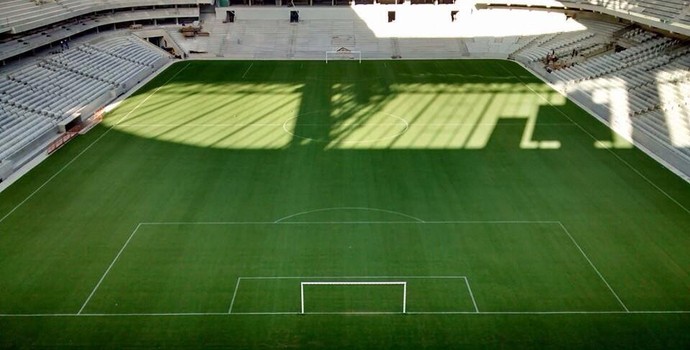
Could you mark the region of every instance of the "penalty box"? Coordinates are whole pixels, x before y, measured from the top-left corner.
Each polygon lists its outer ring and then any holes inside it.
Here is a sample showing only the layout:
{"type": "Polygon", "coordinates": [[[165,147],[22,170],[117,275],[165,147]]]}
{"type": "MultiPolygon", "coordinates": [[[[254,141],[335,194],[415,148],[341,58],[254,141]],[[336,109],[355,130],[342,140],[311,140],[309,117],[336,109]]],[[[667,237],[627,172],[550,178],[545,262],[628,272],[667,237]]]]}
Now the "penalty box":
{"type": "MultiPolygon", "coordinates": [[[[403,281],[408,283],[408,312],[421,312],[588,311],[618,310],[618,304],[603,280],[559,222],[418,222],[206,223],[141,223],[114,260],[83,309],[84,313],[294,313],[300,312],[300,282],[324,281],[323,277],[334,277],[326,281],[403,281]],[[433,276],[454,276],[458,278],[433,278],[433,276]],[[264,276],[273,278],[253,278],[249,276],[264,276]],[[279,276],[307,277],[283,278],[279,276]]],[[[399,290],[370,286],[324,286],[307,288],[306,309],[312,312],[366,312],[372,304],[371,312],[400,312],[399,290]]]]}

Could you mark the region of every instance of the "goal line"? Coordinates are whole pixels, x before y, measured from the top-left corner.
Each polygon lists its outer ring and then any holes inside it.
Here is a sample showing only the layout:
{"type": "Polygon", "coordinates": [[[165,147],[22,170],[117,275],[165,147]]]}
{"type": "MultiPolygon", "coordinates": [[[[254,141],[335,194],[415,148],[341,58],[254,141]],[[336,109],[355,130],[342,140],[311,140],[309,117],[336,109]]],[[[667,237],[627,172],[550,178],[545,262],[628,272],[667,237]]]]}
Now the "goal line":
{"type": "Polygon", "coordinates": [[[304,290],[305,286],[312,285],[339,285],[343,286],[356,285],[375,285],[373,286],[398,285],[403,287],[402,295],[402,313],[405,314],[407,309],[407,282],[403,281],[370,281],[366,282],[358,281],[320,281],[316,282],[300,282],[301,308],[301,314],[305,314],[305,295],[304,290]]]}

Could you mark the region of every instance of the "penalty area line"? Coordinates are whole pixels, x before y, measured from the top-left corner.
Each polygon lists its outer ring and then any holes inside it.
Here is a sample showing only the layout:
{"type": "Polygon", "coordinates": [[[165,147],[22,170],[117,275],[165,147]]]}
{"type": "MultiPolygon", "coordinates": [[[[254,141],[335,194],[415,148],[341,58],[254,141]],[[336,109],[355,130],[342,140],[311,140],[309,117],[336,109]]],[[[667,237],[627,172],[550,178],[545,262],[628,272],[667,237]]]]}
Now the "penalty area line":
{"type": "Polygon", "coordinates": [[[229,308],[227,313],[231,315],[232,311],[235,301],[236,297],[241,281],[242,277],[238,277],[237,280],[232,298],[229,308]]]}
{"type": "Polygon", "coordinates": [[[476,301],[471,288],[467,277],[463,277],[473,304],[475,311],[475,313],[479,313],[480,312],[476,301]]]}
{"type": "Polygon", "coordinates": [[[630,312],[626,305],[625,305],[621,299],[594,264],[578,243],[574,238],[569,231],[562,222],[558,222],[561,228],[569,238],[585,259],[593,269],[603,282],[624,310],[624,312],[630,312]]]}
{"type": "Polygon", "coordinates": [[[77,313],[78,314],[82,314],[82,312],[85,308],[109,272],[115,264],[129,243],[141,226],[141,224],[138,224],[112,261],[103,274],[77,313]]]}

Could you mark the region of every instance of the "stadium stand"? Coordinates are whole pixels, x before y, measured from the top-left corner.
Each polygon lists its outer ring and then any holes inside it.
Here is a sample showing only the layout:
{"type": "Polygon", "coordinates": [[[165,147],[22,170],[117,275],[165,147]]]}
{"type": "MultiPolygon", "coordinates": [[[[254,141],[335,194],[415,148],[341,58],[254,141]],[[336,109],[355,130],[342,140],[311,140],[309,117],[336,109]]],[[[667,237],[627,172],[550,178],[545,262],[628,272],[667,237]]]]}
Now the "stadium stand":
{"type": "Polygon", "coordinates": [[[54,53],[35,64],[0,79],[1,135],[0,160],[26,148],[49,129],[54,135],[76,111],[85,112],[127,90],[131,81],[137,81],[167,60],[135,38],[122,38],[78,46],[63,53],[58,43],[66,39],[70,42],[81,35],[103,37],[102,31],[142,25],[161,30],[184,52],[182,56],[248,59],[322,59],[326,50],[346,49],[361,51],[364,58],[509,58],[521,62],[575,100],[587,106],[613,129],[690,175],[690,110],[688,106],[690,47],[686,41],[690,31],[690,7],[687,1],[675,0],[660,1],[648,0],[615,1],[585,0],[564,1],[542,0],[474,2],[449,5],[403,5],[330,7],[299,5],[300,22],[288,22],[287,8],[279,6],[218,6],[211,0],[6,0],[0,15],[0,61],[4,63],[43,51],[54,53]],[[201,19],[207,35],[189,38],[179,32],[179,24],[201,19]],[[611,94],[625,95],[626,107],[598,101],[602,91],[611,94]],[[397,12],[396,20],[385,22],[387,11],[397,12]]]}
{"type": "Polygon", "coordinates": [[[578,61],[576,56],[588,56],[598,52],[610,45],[611,37],[615,31],[620,30],[624,25],[616,23],[611,23],[581,20],[580,22],[586,25],[587,29],[583,31],[575,32],[549,34],[536,37],[526,44],[511,54],[511,58],[516,59],[528,64],[544,59],[548,54],[553,52],[556,56],[561,57],[565,60],[569,60],[572,62],[578,61]],[[577,51],[578,55],[572,55],[573,50],[577,51]]]}
{"type": "Polygon", "coordinates": [[[110,11],[114,13],[120,9],[135,10],[139,8],[157,9],[156,7],[171,9],[179,9],[179,6],[193,6],[198,8],[198,4],[211,4],[213,0],[168,0],[164,1],[154,0],[51,0],[38,2],[30,0],[9,0],[3,3],[3,11],[0,15],[0,33],[7,32],[15,34],[35,29],[88,14],[106,12],[110,11]]]}
{"type": "Polygon", "coordinates": [[[13,39],[0,44],[0,61],[4,61],[31,51],[42,48],[52,49],[62,40],[67,40],[77,34],[97,30],[114,29],[117,24],[122,23],[134,23],[146,20],[151,21],[167,19],[171,18],[176,20],[183,19],[190,21],[199,17],[199,8],[178,8],[176,9],[164,8],[162,9],[154,9],[131,11],[125,11],[95,15],[81,18],[77,21],[60,25],[50,28],[46,28],[38,32],[13,39]]]}
{"type": "Polygon", "coordinates": [[[167,63],[170,59],[164,52],[135,37],[117,37],[94,44],[85,44],[41,60],[37,63],[0,77],[0,161],[6,162],[10,161],[16,166],[21,165],[25,157],[30,155],[35,145],[42,144],[54,138],[57,133],[81,117],[90,117],[92,113],[106,104],[167,63]]]}
{"type": "Polygon", "coordinates": [[[674,0],[667,0],[663,1],[655,0],[632,0],[628,1],[616,0],[577,0],[568,2],[593,5],[616,11],[643,15],[659,19],[665,21],[675,21],[681,15],[688,5],[688,1],[674,0]]]}
{"type": "Polygon", "coordinates": [[[690,170],[690,102],[688,95],[690,87],[690,45],[678,39],[668,37],[634,26],[625,26],[613,23],[604,27],[588,25],[588,29],[584,34],[565,33],[539,37],[515,52],[512,57],[530,67],[552,83],[560,87],[562,92],[589,108],[614,130],[637,145],[646,149],[659,159],[687,175],[690,170]],[[545,62],[546,56],[554,52],[556,56],[563,57],[556,62],[545,62]],[[605,49],[587,53],[587,48],[593,43],[605,49]],[[573,47],[580,53],[575,58],[568,54],[573,47]],[[602,96],[609,96],[609,100],[601,101],[602,96]]]}
{"type": "Polygon", "coordinates": [[[479,0],[475,5],[482,8],[541,9],[564,11],[575,14],[579,11],[602,13],[617,18],[684,35],[690,37],[690,7],[688,1],[680,0],[564,0],[560,1],[550,0],[493,0],[489,1],[479,0]]]}
{"type": "Polygon", "coordinates": [[[566,20],[564,13],[551,13],[538,11],[478,10],[470,13],[470,9],[463,9],[462,20],[450,22],[450,12],[434,10],[434,5],[398,7],[400,13],[394,23],[385,23],[387,6],[373,6],[355,10],[343,9],[335,19],[330,8],[300,8],[306,19],[295,25],[285,20],[285,13],[261,8],[234,8],[237,18],[233,23],[223,23],[225,10],[217,9],[216,16],[204,21],[205,28],[209,28],[211,35],[207,38],[184,38],[172,27],[168,33],[177,40],[186,52],[204,52],[205,57],[255,58],[260,59],[272,58],[277,59],[293,58],[312,59],[323,58],[325,50],[335,50],[342,47],[366,53],[366,58],[455,58],[462,57],[505,58],[523,44],[523,36],[545,31],[567,31],[582,27],[575,22],[566,20]],[[513,34],[506,34],[508,28],[503,27],[503,33],[492,24],[505,20],[510,23],[526,20],[536,21],[535,25],[512,30],[513,34]],[[430,16],[423,19],[424,26],[417,25],[417,10],[430,12],[430,16]]]}
{"type": "Polygon", "coordinates": [[[3,70],[0,80],[0,181],[31,158],[38,151],[45,149],[45,145],[74,125],[75,121],[89,118],[94,111],[128,90],[135,84],[169,61],[168,54],[136,38],[106,40],[98,39],[114,35],[102,32],[151,25],[188,23],[199,19],[200,6],[213,4],[212,0],[5,0],[0,7],[0,66],[3,70]],[[89,36],[94,44],[79,45],[83,36],[89,36]]]}

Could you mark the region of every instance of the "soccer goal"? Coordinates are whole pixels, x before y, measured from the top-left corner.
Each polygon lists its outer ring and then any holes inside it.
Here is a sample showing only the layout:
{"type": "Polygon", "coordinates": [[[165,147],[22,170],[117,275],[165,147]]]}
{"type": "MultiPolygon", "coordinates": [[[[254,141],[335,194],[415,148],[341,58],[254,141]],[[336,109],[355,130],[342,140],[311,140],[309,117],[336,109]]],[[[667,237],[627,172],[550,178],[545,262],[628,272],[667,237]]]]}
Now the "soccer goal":
{"type": "Polygon", "coordinates": [[[401,286],[401,313],[407,313],[407,282],[389,281],[371,281],[367,282],[343,281],[334,282],[330,281],[321,281],[319,282],[301,282],[301,314],[305,314],[305,293],[305,286],[319,286],[323,287],[328,286],[401,286]]]}
{"type": "Polygon", "coordinates": [[[351,50],[345,48],[341,48],[337,50],[333,50],[325,51],[325,60],[327,64],[331,60],[358,60],[361,64],[362,58],[361,51],[351,50]]]}

